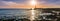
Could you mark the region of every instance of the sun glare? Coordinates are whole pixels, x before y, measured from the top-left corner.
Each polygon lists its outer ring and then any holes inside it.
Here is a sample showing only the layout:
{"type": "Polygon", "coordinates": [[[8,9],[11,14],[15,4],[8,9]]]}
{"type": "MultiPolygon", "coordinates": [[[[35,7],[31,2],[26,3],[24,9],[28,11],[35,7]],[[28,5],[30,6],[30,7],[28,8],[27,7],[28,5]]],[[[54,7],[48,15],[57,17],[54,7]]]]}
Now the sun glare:
{"type": "MultiPolygon", "coordinates": [[[[32,8],[31,13],[31,21],[35,20],[35,12],[34,8],[32,8]]],[[[31,0],[32,7],[33,5],[35,8],[36,3],[36,0],[31,0]]]]}
{"type": "Polygon", "coordinates": [[[35,12],[34,8],[32,8],[31,13],[31,21],[33,21],[35,18],[35,12]]]}
{"type": "Polygon", "coordinates": [[[31,0],[31,4],[34,5],[36,4],[36,0],[31,0]]]}

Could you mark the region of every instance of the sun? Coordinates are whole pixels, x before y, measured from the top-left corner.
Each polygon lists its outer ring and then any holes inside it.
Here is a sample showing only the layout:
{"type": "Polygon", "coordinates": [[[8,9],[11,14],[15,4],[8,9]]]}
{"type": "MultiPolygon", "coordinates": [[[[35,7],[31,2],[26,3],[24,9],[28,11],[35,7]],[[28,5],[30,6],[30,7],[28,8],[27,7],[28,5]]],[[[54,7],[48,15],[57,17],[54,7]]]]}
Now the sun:
{"type": "Polygon", "coordinates": [[[34,0],[32,0],[31,4],[32,2],[32,5],[34,5],[36,4],[36,1],[34,0]]]}
{"type": "Polygon", "coordinates": [[[36,5],[36,0],[31,0],[31,3],[32,5],[36,5]]]}

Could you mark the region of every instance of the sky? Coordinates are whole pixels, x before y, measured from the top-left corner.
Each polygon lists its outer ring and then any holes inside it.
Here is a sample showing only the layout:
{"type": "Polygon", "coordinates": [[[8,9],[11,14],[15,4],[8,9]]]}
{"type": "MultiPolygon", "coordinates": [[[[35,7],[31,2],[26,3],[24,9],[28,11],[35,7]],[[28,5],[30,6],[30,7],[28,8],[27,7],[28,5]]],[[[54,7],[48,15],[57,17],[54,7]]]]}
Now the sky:
{"type": "MultiPolygon", "coordinates": [[[[34,8],[33,4],[32,6],[30,1],[32,0],[0,0],[0,8],[34,8]]],[[[36,8],[60,8],[60,0],[36,0],[36,8]]]]}

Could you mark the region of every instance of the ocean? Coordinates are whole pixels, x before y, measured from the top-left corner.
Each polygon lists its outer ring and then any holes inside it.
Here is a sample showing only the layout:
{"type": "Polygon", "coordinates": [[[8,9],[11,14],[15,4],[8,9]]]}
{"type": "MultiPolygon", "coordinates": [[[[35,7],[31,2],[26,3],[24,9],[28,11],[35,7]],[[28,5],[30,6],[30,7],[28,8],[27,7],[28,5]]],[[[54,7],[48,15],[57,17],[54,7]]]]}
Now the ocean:
{"type": "Polygon", "coordinates": [[[33,13],[33,12],[35,17],[34,17],[36,21],[43,21],[43,20],[46,21],[46,20],[49,20],[49,21],[56,21],[59,20],[60,21],[59,18],[60,17],[60,10],[57,9],[55,8],[52,9],[50,7],[49,9],[40,9],[40,8],[39,9],[34,9],[33,11],[32,9],[0,9],[0,21],[16,21],[17,20],[17,21],[22,21],[23,20],[23,21],[26,21],[27,20],[27,21],[30,21],[31,16],[34,16],[32,15],[33,13]],[[59,12],[59,13],[56,13],[56,12],[59,12]],[[57,17],[58,15],[59,17],[57,17]],[[53,12],[53,11],[55,11],[53,12]],[[56,20],[56,19],[58,19],[56,20]],[[59,15],[58,14],[59,14],[59,15]]]}

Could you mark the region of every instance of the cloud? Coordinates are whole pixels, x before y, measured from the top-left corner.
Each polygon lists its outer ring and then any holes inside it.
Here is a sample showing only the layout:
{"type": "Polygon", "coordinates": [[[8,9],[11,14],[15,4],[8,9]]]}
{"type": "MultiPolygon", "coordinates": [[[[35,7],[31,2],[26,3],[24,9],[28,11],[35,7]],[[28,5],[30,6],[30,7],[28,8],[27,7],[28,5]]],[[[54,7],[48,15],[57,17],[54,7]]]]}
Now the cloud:
{"type": "Polygon", "coordinates": [[[31,8],[29,5],[23,3],[16,3],[16,2],[12,2],[12,1],[10,1],[8,2],[8,1],[1,1],[1,3],[3,3],[3,5],[0,6],[0,8],[31,8]],[[5,5],[4,4],[5,4],[5,5]],[[4,6],[3,5],[4,5],[4,6]]]}
{"type": "Polygon", "coordinates": [[[43,8],[60,8],[60,0],[39,0],[39,4],[40,6],[38,7],[43,8]]]}
{"type": "MultiPolygon", "coordinates": [[[[0,8],[32,8],[34,6],[32,6],[26,2],[28,2],[28,0],[27,0],[0,0],[0,8]]],[[[54,7],[55,8],[60,7],[60,0],[41,0],[37,1],[38,3],[37,4],[37,8],[50,8],[54,7]]]]}

